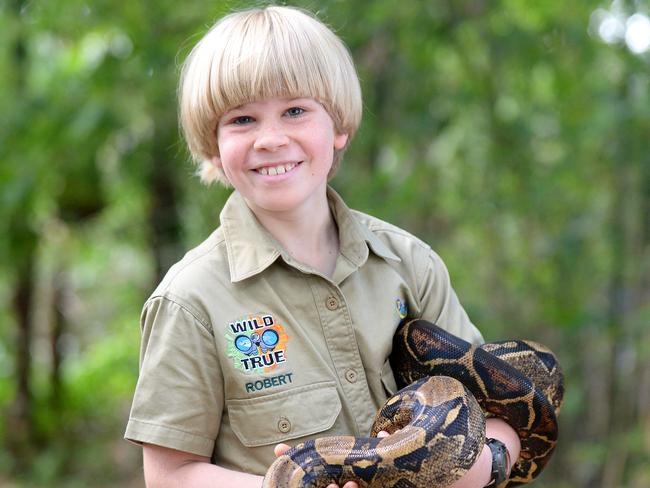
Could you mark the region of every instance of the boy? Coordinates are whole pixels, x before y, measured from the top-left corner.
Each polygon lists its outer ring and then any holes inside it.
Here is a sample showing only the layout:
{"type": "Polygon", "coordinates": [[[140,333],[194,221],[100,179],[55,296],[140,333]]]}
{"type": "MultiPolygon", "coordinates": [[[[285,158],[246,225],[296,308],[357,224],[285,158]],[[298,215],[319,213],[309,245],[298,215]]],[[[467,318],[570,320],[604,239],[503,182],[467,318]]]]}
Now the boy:
{"type": "MultiPolygon", "coordinates": [[[[180,119],[192,155],[201,162],[201,177],[206,184],[217,180],[235,188],[220,216],[221,226],[173,267],[143,307],[140,374],[125,437],[144,445],[144,471],[148,486],[258,487],[275,455],[306,439],[335,435],[367,436],[376,410],[396,388],[388,359],[395,329],[404,316],[425,317],[472,343],[483,340],[457,300],[443,262],[430,248],[403,230],[348,208],[328,184],[361,120],[360,87],[350,55],[340,39],[313,16],[293,8],[273,6],[231,14],[218,22],[194,48],[184,65],[180,87],[180,119]]],[[[491,455],[487,446],[473,469],[454,486],[483,486],[490,481],[491,455]]],[[[518,454],[518,440],[512,429],[499,419],[490,419],[487,435],[505,441],[514,460],[518,454]]]]}

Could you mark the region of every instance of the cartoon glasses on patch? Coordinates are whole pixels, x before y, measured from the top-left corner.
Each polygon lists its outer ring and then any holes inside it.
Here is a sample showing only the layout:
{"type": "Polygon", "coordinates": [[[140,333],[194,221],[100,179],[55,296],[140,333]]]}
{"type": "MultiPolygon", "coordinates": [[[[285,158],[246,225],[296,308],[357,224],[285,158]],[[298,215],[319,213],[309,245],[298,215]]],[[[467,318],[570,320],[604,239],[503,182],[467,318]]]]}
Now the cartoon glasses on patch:
{"type": "Polygon", "coordinates": [[[250,334],[250,336],[244,334],[236,336],[234,343],[237,349],[248,356],[254,356],[274,350],[279,341],[279,334],[274,329],[267,329],[262,334],[254,333],[250,334]]]}

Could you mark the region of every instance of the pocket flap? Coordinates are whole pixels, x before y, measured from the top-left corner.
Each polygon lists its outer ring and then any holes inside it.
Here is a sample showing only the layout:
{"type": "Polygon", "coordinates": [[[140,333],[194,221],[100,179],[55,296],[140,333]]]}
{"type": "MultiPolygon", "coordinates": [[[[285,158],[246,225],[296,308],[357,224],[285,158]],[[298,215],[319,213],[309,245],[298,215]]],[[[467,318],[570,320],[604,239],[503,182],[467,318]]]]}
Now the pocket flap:
{"type": "Polygon", "coordinates": [[[341,402],[334,382],[322,382],[250,399],[233,399],[226,402],[232,430],[245,447],[255,447],[278,443],[324,431],[332,427],[341,410],[341,402]]]}

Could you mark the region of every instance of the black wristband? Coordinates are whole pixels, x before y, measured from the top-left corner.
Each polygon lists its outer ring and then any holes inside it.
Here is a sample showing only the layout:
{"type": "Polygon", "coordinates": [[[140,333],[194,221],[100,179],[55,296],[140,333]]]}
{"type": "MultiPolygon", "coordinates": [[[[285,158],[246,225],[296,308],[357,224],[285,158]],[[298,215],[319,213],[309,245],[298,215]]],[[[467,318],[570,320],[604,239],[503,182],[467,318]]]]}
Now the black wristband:
{"type": "Polygon", "coordinates": [[[486,440],[486,445],[490,448],[492,455],[492,465],[490,482],[485,487],[497,487],[503,483],[507,478],[507,450],[505,444],[497,439],[490,438],[486,440]]]}

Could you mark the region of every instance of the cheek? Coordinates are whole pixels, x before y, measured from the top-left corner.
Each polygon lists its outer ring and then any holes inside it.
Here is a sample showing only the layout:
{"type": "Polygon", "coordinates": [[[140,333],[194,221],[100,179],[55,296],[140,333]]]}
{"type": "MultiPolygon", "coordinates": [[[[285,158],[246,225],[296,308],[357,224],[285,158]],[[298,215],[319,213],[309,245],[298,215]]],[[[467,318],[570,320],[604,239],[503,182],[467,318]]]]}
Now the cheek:
{"type": "Polygon", "coordinates": [[[322,149],[323,153],[327,155],[327,159],[331,161],[332,159],[336,148],[334,144],[335,141],[333,139],[329,139],[322,145],[322,149]]]}
{"type": "Polygon", "coordinates": [[[217,140],[219,152],[223,166],[228,166],[235,162],[241,152],[240,147],[234,142],[232,138],[221,138],[217,140]]]}

